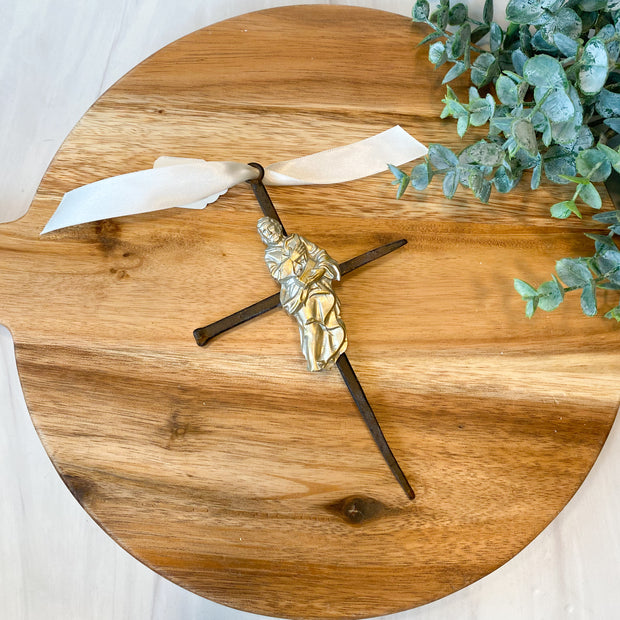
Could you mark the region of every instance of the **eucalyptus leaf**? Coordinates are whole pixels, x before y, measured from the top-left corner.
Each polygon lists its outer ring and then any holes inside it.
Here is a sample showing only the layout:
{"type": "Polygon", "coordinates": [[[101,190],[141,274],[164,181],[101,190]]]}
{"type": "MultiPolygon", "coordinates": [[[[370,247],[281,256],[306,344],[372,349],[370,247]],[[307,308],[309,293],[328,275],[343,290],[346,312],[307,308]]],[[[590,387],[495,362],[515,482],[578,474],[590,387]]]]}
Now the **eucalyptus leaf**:
{"type": "Polygon", "coordinates": [[[604,124],[613,129],[616,133],[620,133],[620,118],[609,118],[604,120],[604,124]]]}
{"type": "Polygon", "coordinates": [[[451,199],[454,195],[458,187],[459,181],[459,177],[457,171],[453,169],[448,171],[445,175],[443,182],[443,192],[446,197],[451,199]]]}
{"type": "Polygon", "coordinates": [[[596,264],[598,269],[604,277],[608,278],[613,283],[620,284],[620,253],[616,248],[609,249],[601,253],[596,259],[596,264]]]}
{"type": "Polygon", "coordinates": [[[541,54],[529,59],[525,64],[523,71],[523,75],[527,82],[532,85],[541,89],[545,92],[551,89],[560,88],[568,88],[569,83],[562,66],[557,59],[545,54],[541,54]]]}
{"type": "Polygon", "coordinates": [[[430,181],[430,172],[428,163],[424,162],[415,166],[412,170],[410,180],[412,186],[416,189],[420,191],[426,189],[430,181]]]}
{"type": "Polygon", "coordinates": [[[514,278],[514,287],[515,289],[523,299],[528,299],[533,298],[538,296],[538,291],[533,287],[524,281],[517,278],[514,278]]]}
{"type": "Polygon", "coordinates": [[[515,106],[521,103],[518,92],[517,86],[513,80],[507,76],[502,74],[498,78],[496,82],[496,91],[498,99],[505,105],[515,106]]]}
{"type": "Polygon", "coordinates": [[[568,258],[557,261],[556,266],[556,272],[565,285],[569,287],[576,287],[581,288],[588,285],[592,280],[592,274],[586,265],[578,259],[568,258]]]}
{"type": "Polygon", "coordinates": [[[605,181],[611,172],[611,163],[604,153],[600,150],[593,148],[580,151],[576,159],[576,167],[579,174],[590,179],[592,182],[605,181]]]}
{"type": "Polygon", "coordinates": [[[467,67],[463,61],[457,61],[454,65],[448,72],[443,79],[442,82],[444,84],[449,82],[456,78],[466,71],[467,67]]]}
{"type": "Polygon", "coordinates": [[[498,144],[490,143],[484,140],[480,140],[480,141],[466,148],[463,153],[465,155],[467,163],[474,163],[486,166],[496,167],[501,164],[505,156],[503,149],[498,144]]]}
{"type": "Polygon", "coordinates": [[[534,168],[532,174],[530,185],[531,189],[535,190],[539,187],[541,178],[542,170],[542,158],[539,162],[534,168]]]}
{"type": "Polygon", "coordinates": [[[448,23],[451,25],[459,25],[463,24],[466,20],[468,16],[468,9],[466,5],[460,2],[450,8],[448,16],[448,23]]]}
{"type": "Polygon", "coordinates": [[[592,11],[598,11],[606,8],[607,4],[607,0],[580,0],[578,3],[579,8],[583,11],[591,12],[592,11]]]}
{"type": "Polygon", "coordinates": [[[531,318],[533,315],[538,306],[538,297],[536,297],[527,300],[525,312],[527,318],[531,318]]]}
{"type": "Polygon", "coordinates": [[[600,209],[602,205],[602,201],[600,195],[597,190],[591,182],[590,182],[581,186],[579,191],[579,195],[582,200],[591,207],[595,209],[600,209]]]}
{"type": "Polygon", "coordinates": [[[578,45],[577,41],[564,34],[561,32],[556,32],[553,37],[553,43],[563,55],[569,58],[574,57],[577,53],[578,49],[578,45]]]}
{"type": "Polygon", "coordinates": [[[602,151],[610,162],[612,166],[616,171],[620,172],[620,153],[604,144],[600,143],[597,144],[597,148],[602,151]]]}
{"type": "Polygon", "coordinates": [[[497,191],[501,193],[506,193],[510,192],[517,183],[518,179],[513,179],[506,169],[500,166],[497,170],[493,178],[492,177],[492,182],[497,191]]]}
{"type": "Polygon", "coordinates": [[[483,8],[482,19],[485,24],[490,24],[493,19],[494,5],[493,0],[485,0],[483,8]]]}
{"type": "Polygon", "coordinates": [[[430,6],[428,0],[416,0],[412,12],[412,16],[414,21],[421,22],[425,22],[429,15],[430,6]]]}
{"type": "Polygon", "coordinates": [[[524,66],[528,59],[528,57],[521,49],[517,49],[512,52],[511,57],[512,63],[516,73],[523,75],[524,66]]]}
{"type": "Polygon", "coordinates": [[[507,5],[506,10],[506,19],[511,22],[519,24],[532,24],[544,13],[544,9],[540,3],[533,0],[510,0],[507,5]]]}
{"type": "Polygon", "coordinates": [[[528,119],[522,118],[516,118],[512,124],[512,133],[517,145],[525,150],[532,155],[534,155],[538,152],[537,141],[534,128],[532,124],[528,119]]]}
{"type": "Polygon", "coordinates": [[[444,43],[439,41],[432,44],[429,48],[428,57],[430,62],[437,68],[447,61],[447,56],[444,43]]]}
{"type": "Polygon", "coordinates": [[[489,44],[490,51],[494,52],[498,51],[501,46],[503,39],[504,34],[501,28],[497,23],[493,22],[490,27],[489,44]]]}
{"type": "Polygon", "coordinates": [[[596,110],[602,117],[615,117],[620,116],[620,94],[610,91],[606,89],[602,89],[597,98],[595,105],[596,110]]]}
{"type": "Polygon", "coordinates": [[[576,206],[575,202],[572,200],[568,200],[553,204],[550,210],[552,217],[558,219],[564,219],[569,218],[571,214],[575,214],[581,217],[580,213],[576,206]]]}
{"type": "Polygon", "coordinates": [[[618,305],[607,312],[604,316],[609,319],[615,319],[615,320],[620,322],[620,305],[618,305]]]}
{"type": "Polygon", "coordinates": [[[608,56],[604,41],[594,38],[585,45],[579,65],[579,70],[577,76],[577,83],[582,93],[589,95],[593,95],[601,91],[605,83],[608,72],[608,56]]]}
{"type": "Polygon", "coordinates": [[[433,143],[428,146],[428,156],[431,163],[437,170],[441,171],[458,166],[458,158],[452,151],[443,145],[433,143]]]}
{"type": "Polygon", "coordinates": [[[564,88],[553,88],[546,97],[541,107],[551,122],[560,122],[570,120],[574,115],[575,111],[571,100],[568,94],[564,88]]]}
{"type": "Polygon", "coordinates": [[[557,280],[555,279],[543,283],[537,290],[539,306],[543,311],[551,311],[557,308],[562,302],[564,298],[564,290],[557,280]]]}
{"type": "Polygon", "coordinates": [[[474,62],[471,69],[471,79],[473,84],[479,87],[488,83],[499,74],[499,66],[494,55],[486,52],[479,55],[474,62]]]}
{"type": "Polygon", "coordinates": [[[457,134],[462,138],[466,132],[469,126],[470,119],[469,115],[458,118],[457,125],[457,134]]]}
{"type": "Polygon", "coordinates": [[[597,314],[596,286],[593,280],[583,287],[583,289],[580,300],[583,313],[588,316],[593,316],[597,314]]]}

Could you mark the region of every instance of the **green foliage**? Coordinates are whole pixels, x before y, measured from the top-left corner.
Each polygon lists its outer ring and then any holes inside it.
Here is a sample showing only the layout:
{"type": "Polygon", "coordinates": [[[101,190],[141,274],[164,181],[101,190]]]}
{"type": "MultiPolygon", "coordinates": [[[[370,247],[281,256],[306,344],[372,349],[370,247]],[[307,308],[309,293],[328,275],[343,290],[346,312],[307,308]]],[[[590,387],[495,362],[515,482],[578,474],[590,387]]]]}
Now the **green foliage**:
{"type": "MultiPolygon", "coordinates": [[[[612,171],[620,172],[620,147],[611,149],[610,140],[620,132],[620,0],[509,0],[506,9],[507,29],[493,21],[493,1],[485,0],[482,22],[471,17],[465,3],[440,0],[432,12],[428,0],[416,0],[412,13],[414,21],[426,23],[432,30],[421,43],[429,45],[428,59],[436,68],[444,67],[444,85],[469,72],[470,84],[467,101],[461,101],[448,84],[441,117],[455,119],[458,137],[465,138],[470,127],[488,126],[487,138],[456,151],[439,144],[431,144],[424,162],[415,166],[409,175],[391,166],[400,198],[409,185],[423,191],[435,176],[439,177],[445,197],[452,198],[460,187],[467,188],[483,203],[488,202],[493,188],[500,193],[510,192],[527,172],[532,190],[538,187],[543,177],[553,183],[574,185],[573,197],[550,206],[552,218],[584,217],[582,211],[610,229],[608,235],[588,234],[595,242],[595,254],[585,258],[567,258],[556,261],[556,276],[536,288],[516,278],[514,286],[526,303],[526,315],[531,317],[538,308],[548,312],[560,306],[566,292],[581,289],[581,310],[589,316],[597,314],[597,289],[620,290],[620,255],[613,236],[620,234],[620,211],[591,215],[603,205],[596,183],[607,180],[612,171]]],[[[604,315],[620,321],[620,304],[604,315]]]]}

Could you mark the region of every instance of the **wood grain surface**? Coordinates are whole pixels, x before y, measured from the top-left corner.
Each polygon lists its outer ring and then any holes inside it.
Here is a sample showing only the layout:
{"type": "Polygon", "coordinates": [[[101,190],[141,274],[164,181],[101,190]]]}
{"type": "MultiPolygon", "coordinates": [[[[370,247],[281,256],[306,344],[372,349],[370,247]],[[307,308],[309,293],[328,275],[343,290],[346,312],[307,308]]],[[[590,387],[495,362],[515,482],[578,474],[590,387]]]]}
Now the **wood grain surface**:
{"type": "Polygon", "coordinates": [[[619,329],[608,320],[580,316],[577,298],[554,313],[526,320],[511,281],[516,276],[535,282],[547,279],[557,258],[589,252],[582,222],[559,225],[548,217],[548,205],[569,195],[569,188],[546,186],[534,193],[523,187],[484,206],[463,192],[447,202],[438,187],[395,201],[389,173],[334,187],[275,188],[270,192],[287,227],[324,246],[339,261],[404,235],[407,247],[349,276],[338,288],[349,333],[349,355],[394,452],[418,495],[409,503],[382,460],[337,372],[307,374],[294,322],[278,311],[221,336],[204,350],[195,345],[191,330],[275,292],[254,226],[260,214],[249,187],[237,186],[203,212],[172,210],[83,225],[38,237],[65,191],[100,178],[146,168],[161,154],[269,163],[356,141],[399,123],[423,142],[456,142],[454,123],[437,119],[443,87],[416,42],[426,33],[393,14],[345,6],[284,7],[242,16],[189,35],[150,57],[102,96],[71,133],[51,165],[25,218],[0,227],[1,320],[12,330],[23,391],[36,428],[59,473],[87,511],[126,549],[163,575],[212,600],[251,612],[298,618],[370,617],[413,607],[453,592],[500,566],[535,537],[575,493],[599,453],[618,407],[617,378],[620,366],[612,337],[619,329]]]}

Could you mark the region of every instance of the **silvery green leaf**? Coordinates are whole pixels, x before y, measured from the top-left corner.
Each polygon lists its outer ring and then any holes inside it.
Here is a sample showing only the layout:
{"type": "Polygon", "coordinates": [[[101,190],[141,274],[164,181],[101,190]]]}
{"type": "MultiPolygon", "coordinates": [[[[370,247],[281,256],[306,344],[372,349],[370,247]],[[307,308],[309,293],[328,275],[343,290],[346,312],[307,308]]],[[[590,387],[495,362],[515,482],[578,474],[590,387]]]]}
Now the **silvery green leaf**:
{"type": "Polygon", "coordinates": [[[612,238],[608,235],[602,235],[594,233],[585,233],[585,236],[594,240],[596,252],[600,254],[608,249],[617,250],[617,247],[614,242],[612,238]]]}
{"type": "Polygon", "coordinates": [[[525,313],[527,318],[531,318],[533,315],[538,306],[538,297],[536,297],[527,300],[525,313]]]}
{"type": "Polygon", "coordinates": [[[602,40],[606,42],[610,39],[616,34],[616,30],[613,24],[610,23],[603,26],[596,34],[596,38],[602,40]]]}
{"type": "Polygon", "coordinates": [[[592,276],[588,268],[579,259],[565,258],[556,262],[556,272],[567,287],[583,287],[592,281],[592,276]]]}
{"type": "Polygon", "coordinates": [[[597,148],[602,151],[606,155],[610,162],[612,166],[616,171],[620,172],[620,153],[604,144],[597,144],[597,148]]]}
{"type": "Polygon", "coordinates": [[[539,307],[545,311],[551,311],[557,308],[562,302],[564,298],[564,289],[555,278],[540,285],[537,292],[538,294],[539,307]]]}
{"type": "Polygon", "coordinates": [[[408,178],[408,175],[402,171],[397,167],[391,164],[387,164],[388,168],[393,175],[394,175],[395,179],[392,183],[392,184],[396,184],[400,182],[404,177],[408,178]]]}
{"type": "Polygon", "coordinates": [[[440,5],[438,9],[431,14],[429,21],[437,26],[440,30],[445,31],[448,24],[448,9],[444,6],[440,5]]]}
{"type": "Polygon", "coordinates": [[[412,10],[412,17],[414,21],[421,22],[425,22],[429,15],[430,6],[428,0],[416,0],[416,1],[412,10]]]}
{"type": "Polygon", "coordinates": [[[605,124],[618,133],[620,133],[620,118],[608,118],[604,120],[605,124]]]}
{"type": "Polygon", "coordinates": [[[547,147],[551,144],[552,140],[552,125],[548,118],[542,133],[542,140],[543,144],[547,147]]]}
{"type": "Polygon", "coordinates": [[[458,118],[457,125],[457,134],[462,138],[466,132],[469,126],[470,118],[469,116],[463,116],[458,118]]]}
{"type": "Polygon", "coordinates": [[[438,170],[445,170],[456,167],[458,164],[458,157],[449,149],[442,145],[433,143],[428,146],[428,156],[432,165],[438,170]]]}
{"type": "Polygon", "coordinates": [[[570,148],[573,153],[576,154],[583,150],[590,148],[594,144],[594,139],[591,129],[586,125],[580,125],[575,139],[570,148]]]}
{"type": "Polygon", "coordinates": [[[600,209],[602,205],[602,201],[600,195],[597,190],[591,182],[581,185],[579,193],[580,198],[587,204],[591,207],[595,209],[600,209]]]}
{"type": "Polygon", "coordinates": [[[608,57],[606,48],[604,42],[595,38],[591,38],[585,46],[579,64],[579,69],[577,75],[577,83],[582,93],[586,95],[593,95],[599,92],[603,87],[607,78],[608,70],[608,57]]]}
{"type": "Polygon", "coordinates": [[[493,13],[494,5],[493,0],[485,0],[482,16],[483,22],[486,24],[490,24],[493,19],[493,13]]]}
{"type": "Polygon", "coordinates": [[[556,32],[553,37],[553,41],[555,45],[559,50],[562,54],[568,58],[574,57],[576,55],[578,48],[578,43],[573,39],[567,36],[561,32],[556,32]]]}
{"type": "Polygon", "coordinates": [[[459,179],[457,171],[453,169],[448,171],[445,175],[443,182],[443,192],[446,197],[451,199],[455,193],[459,183],[459,179]]]}
{"type": "Polygon", "coordinates": [[[549,11],[549,12],[554,13],[561,7],[565,0],[541,0],[541,6],[549,11]]]}
{"type": "Polygon", "coordinates": [[[602,117],[615,117],[620,116],[620,94],[604,89],[603,88],[598,95],[595,105],[596,110],[602,117]]]}
{"type": "Polygon", "coordinates": [[[510,0],[507,5],[506,10],[506,19],[510,22],[521,24],[532,24],[544,13],[544,9],[540,3],[533,0],[510,0]]]}
{"type": "Polygon", "coordinates": [[[578,132],[579,126],[574,124],[572,120],[560,123],[552,123],[552,140],[560,145],[572,148],[572,146],[578,138],[578,132]]]}
{"type": "Polygon", "coordinates": [[[480,99],[475,99],[470,103],[469,107],[471,115],[470,121],[473,126],[481,126],[488,121],[492,114],[492,110],[488,100],[479,98],[480,99]]]}
{"type": "Polygon", "coordinates": [[[411,172],[411,185],[417,190],[423,191],[428,185],[430,181],[430,174],[428,162],[424,162],[415,166],[411,172]]]}
{"type": "Polygon", "coordinates": [[[534,128],[531,122],[525,118],[518,118],[513,121],[511,130],[514,138],[518,146],[526,151],[533,156],[537,154],[538,150],[537,141],[534,128]]]}
{"type": "Polygon", "coordinates": [[[580,0],[578,4],[579,8],[584,11],[589,12],[602,10],[607,8],[607,0],[580,0]]]}
{"type": "Polygon", "coordinates": [[[457,61],[444,77],[442,81],[442,84],[449,82],[457,77],[463,73],[467,68],[467,67],[463,61],[457,61]]]}
{"type": "Polygon", "coordinates": [[[590,181],[595,182],[606,180],[611,172],[611,163],[604,153],[600,150],[593,148],[580,151],[576,159],[576,168],[581,176],[588,177],[590,181]]]}
{"type": "Polygon", "coordinates": [[[425,44],[443,36],[443,33],[439,31],[433,31],[427,35],[422,39],[418,45],[419,46],[421,46],[425,44]]]}
{"type": "Polygon", "coordinates": [[[618,305],[607,312],[604,316],[609,319],[615,319],[620,322],[620,305],[618,305]]]}
{"type": "MultiPolygon", "coordinates": [[[[546,98],[541,108],[547,116],[552,122],[562,122],[571,119],[574,115],[575,111],[571,100],[566,91],[562,88],[554,88],[546,98]]],[[[537,90],[535,88],[535,95],[537,90]]]]}
{"type": "Polygon", "coordinates": [[[496,52],[501,46],[503,39],[504,35],[502,29],[496,22],[492,22],[490,27],[490,31],[489,46],[491,52],[496,52]]]}
{"type": "Polygon", "coordinates": [[[444,43],[439,41],[434,43],[430,45],[428,55],[429,61],[437,67],[441,66],[447,60],[447,56],[444,43]]]}
{"type": "Polygon", "coordinates": [[[528,60],[528,58],[519,48],[513,51],[511,56],[512,60],[512,65],[515,69],[515,70],[519,75],[523,75],[523,68],[528,60]]]}
{"type": "Polygon", "coordinates": [[[597,314],[596,286],[593,280],[591,281],[583,287],[583,289],[580,300],[583,313],[588,316],[593,316],[597,314]]]}
{"type": "Polygon", "coordinates": [[[496,91],[498,99],[505,105],[515,106],[521,103],[518,92],[517,86],[513,80],[502,73],[498,78],[495,84],[496,91]]]}
{"type": "Polygon", "coordinates": [[[593,219],[602,223],[607,224],[614,226],[620,226],[620,210],[616,210],[612,211],[606,211],[606,212],[593,215],[593,219]]]}
{"type": "Polygon", "coordinates": [[[518,181],[518,179],[513,179],[509,174],[505,168],[501,167],[497,169],[497,170],[492,180],[492,182],[498,192],[503,193],[507,193],[511,191],[514,187],[518,181]]]}
{"type": "Polygon", "coordinates": [[[568,7],[562,7],[555,15],[551,25],[546,28],[550,35],[557,33],[559,33],[576,40],[580,35],[582,31],[582,22],[578,14],[572,9],[568,7]]]}
{"type": "Polygon", "coordinates": [[[499,73],[499,66],[494,55],[486,52],[479,55],[474,62],[471,69],[471,79],[472,83],[479,87],[488,83],[494,79],[499,73]]]}
{"type": "Polygon", "coordinates": [[[515,120],[510,116],[502,116],[494,115],[490,120],[490,131],[497,133],[501,132],[507,135],[510,133],[513,120],[515,120]]]}
{"type": "Polygon", "coordinates": [[[496,167],[501,164],[504,159],[505,154],[500,145],[493,143],[486,142],[485,140],[480,140],[480,141],[468,147],[464,150],[463,154],[467,163],[474,163],[486,166],[496,167]]]}
{"type": "Polygon", "coordinates": [[[448,22],[451,25],[459,25],[463,24],[466,20],[468,16],[468,9],[466,5],[459,2],[449,9],[448,22]]]}
{"type": "Polygon", "coordinates": [[[534,190],[538,188],[540,183],[542,170],[542,160],[540,159],[538,164],[534,168],[532,173],[531,182],[531,189],[534,190]]]}
{"type": "Polygon", "coordinates": [[[531,44],[534,49],[538,51],[543,52],[556,53],[557,51],[556,46],[545,38],[543,32],[545,31],[538,30],[534,35],[531,40],[531,44]]]}
{"type": "Polygon", "coordinates": [[[572,214],[574,214],[581,218],[581,214],[577,208],[575,203],[572,199],[553,204],[550,210],[552,217],[559,219],[564,219],[568,218],[572,214]]]}
{"type": "Polygon", "coordinates": [[[616,247],[605,251],[596,257],[596,265],[601,274],[609,279],[613,283],[620,284],[620,253],[616,247]]]}
{"type": "Polygon", "coordinates": [[[469,45],[471,30],[469,23],[466,23],[459,27],[452,37],[447,42],[446,51],[450,60],[456,60],[462,56],[466,46],[469,45]]]}
{"type": "Polygon", "coordinates": [[[523,76],[530,85],[543,89],[545,93],[549,89],[561,88],[568,88],[569,84],[563,68],[557,59],[545,54],[540,54],[528,60],[523,69],[523,76]]]}
{"type": "Polygon", "coordinates": [[[534,298],[538,296],[538,291],[533,287],[524,281],[516,278],[514,280],[514,288],[524,300],[534,298]]]}

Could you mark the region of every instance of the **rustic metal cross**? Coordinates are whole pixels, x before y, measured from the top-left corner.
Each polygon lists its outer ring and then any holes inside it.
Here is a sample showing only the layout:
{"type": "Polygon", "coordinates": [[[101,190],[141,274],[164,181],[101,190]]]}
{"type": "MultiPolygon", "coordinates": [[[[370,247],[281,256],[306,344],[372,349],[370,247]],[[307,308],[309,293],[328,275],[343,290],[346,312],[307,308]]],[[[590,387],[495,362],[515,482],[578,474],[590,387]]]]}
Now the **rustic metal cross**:
{"type": "MultiPolygon", "coordinates": [[[[390,448],[377,419],[346,354],[342,353],[337,359],[336,364],[353,399],[386,463],[409,499],[414,500],[415,494],[413,490],[390,448]]],[[[194,338],[199,346],[204,346],[216,336],[280,305],[280,294],[275,294],[211,324],[194,330],[194,338]]],[[[401,247],[407,243],[404,238],[372,250],[340,264],[339,269],[342,276],[401,247]]],[[[264,215],[278,221],[286,235],[285,229],[266,189],[263,183],[264,170],[260,164],[252,163],[250,165],[260,170],[258,178],[249,182],[264,215]]]]}

